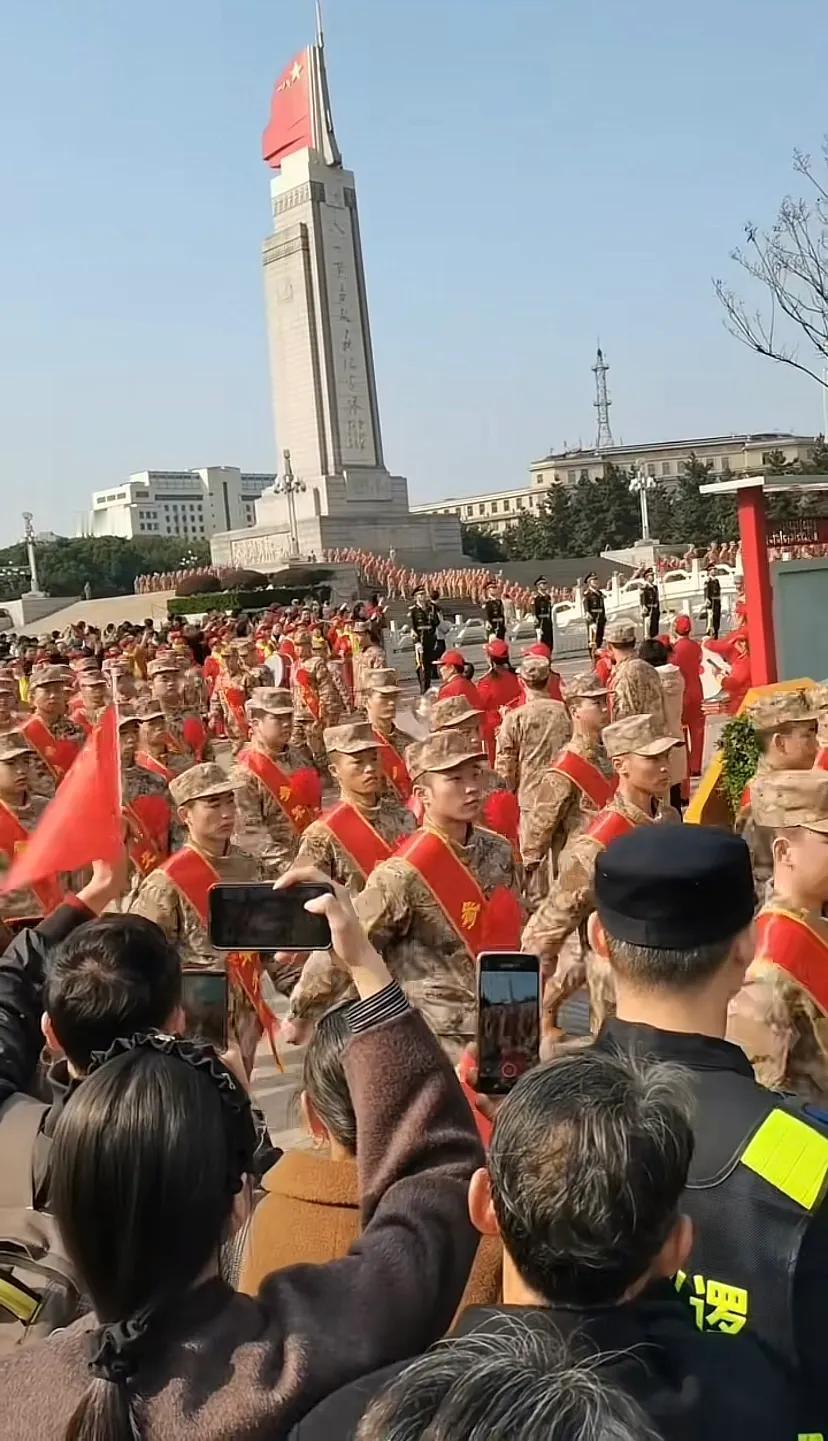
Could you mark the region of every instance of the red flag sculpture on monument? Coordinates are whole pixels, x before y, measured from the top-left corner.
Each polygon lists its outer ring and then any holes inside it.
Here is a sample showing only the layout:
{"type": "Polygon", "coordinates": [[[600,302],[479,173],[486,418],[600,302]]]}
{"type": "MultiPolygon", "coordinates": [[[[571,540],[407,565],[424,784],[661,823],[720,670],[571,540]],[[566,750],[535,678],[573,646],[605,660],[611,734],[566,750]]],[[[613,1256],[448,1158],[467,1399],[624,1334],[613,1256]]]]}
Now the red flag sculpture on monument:
{"type": "Polygon", "coordinates": [[[88,740],[29,839],[17,854],[0,887],[3,892],[28,888],[34,882],[65,872],[79,870],[97,860],[112,861],[117,859],[123,847],[123,826],[121,814],[121,778],[116,707],[110,706],[88,740]]]}
{"type": "Polygon", "coordinates": [[[311,109],[310,66],[310,49],[305,49],[292,60],[275,86],[272,99],[270,120],[262,139],[262,151],[265,162],[273,169],[279,169],[285,157],[293,153],[313,146],[313,131],[311,109]]]}

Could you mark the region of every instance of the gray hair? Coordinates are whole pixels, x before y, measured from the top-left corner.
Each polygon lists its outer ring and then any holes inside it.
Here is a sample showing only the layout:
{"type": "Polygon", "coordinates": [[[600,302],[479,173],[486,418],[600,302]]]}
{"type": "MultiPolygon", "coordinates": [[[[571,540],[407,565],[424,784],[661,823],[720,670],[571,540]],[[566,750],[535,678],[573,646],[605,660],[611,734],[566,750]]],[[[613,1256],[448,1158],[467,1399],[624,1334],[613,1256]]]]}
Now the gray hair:
{"type": "Polygon", "coordinates": [[[488,1441],[659,1441],[639,1406],[600,1372],[601,1357],[575,1363],[551,1320],[541,1329],[531,1328],[518,1316],[499,1323],[497,1330],[448,1339],[409,1366],[370,1407],[357,1432],[358,1441],[453,1441],[473,1441],[484,1435],[488,1441]]]}
{"type": "Polygon", "coordinates": [[[522,1278],[535,1294],[552,1304],[595,1305],[618,1301],[633,1283],[645,1276],[674,1226],[693,1151],[692,1096],[686,1072],[676,1067],[592,1049],[563,1056],[528,1073],[520,1080],[501,1108],[489,1155],[493,1202],[505,1248],[522,1278]]]}
{"type": "Polygon", "coordinates": [[[635,985],[645,989],[689,990],[709,980],[719,971],[733,948],[734,936],[685,950],[666,949],[643,946],[615,938],[605,932],[609,956],[613,968],[635,985]]]}

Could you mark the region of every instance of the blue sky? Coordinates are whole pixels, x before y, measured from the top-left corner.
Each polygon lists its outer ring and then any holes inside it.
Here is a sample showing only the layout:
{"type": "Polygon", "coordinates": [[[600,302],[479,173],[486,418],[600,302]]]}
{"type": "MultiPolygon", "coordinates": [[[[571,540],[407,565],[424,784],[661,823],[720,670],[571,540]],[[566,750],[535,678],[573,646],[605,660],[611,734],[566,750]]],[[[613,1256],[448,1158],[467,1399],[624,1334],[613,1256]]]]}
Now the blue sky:
{"type": "MultiPolygon", "coordinates": [[[[794,145],[817,151],[828,124],[823,79],[828,13],[821,0],[696,0],[690,5],[649,0],[326,0],[328,63],[338,138],[357,179],[387,461],[408,477],[413,500],[524,482],[527,464],[553,446],[594,437],[591,366],[598,334],[609,359],[615,439],[636,440],[761,428],[820,429],[821,399],[814,383],[752,356],[725,332],[711,286],[748,218],[770,222],[780,197],[797,184],[790,165],[794,145]]],[[[0,403],[1,544],[16,538],[24,502],[39,526],[71,533],[92,492],[139,469],[225,463],[261,470],[274,466],[259,251],[269,224],[268,172],[258,156],[273,80],[312,34],[312,0],[4,0],[0,12],[0,125],[2,328],[0,403]]]]}

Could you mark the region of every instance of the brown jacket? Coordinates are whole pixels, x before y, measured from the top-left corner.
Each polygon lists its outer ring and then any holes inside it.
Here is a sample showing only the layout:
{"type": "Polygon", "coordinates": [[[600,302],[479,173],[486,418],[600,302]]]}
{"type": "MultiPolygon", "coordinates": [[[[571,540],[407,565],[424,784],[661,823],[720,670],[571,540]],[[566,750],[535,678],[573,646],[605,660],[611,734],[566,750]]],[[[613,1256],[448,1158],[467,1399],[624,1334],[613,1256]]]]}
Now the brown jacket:
{"type": "MultiPolygon", "coordinates": [[[[254,1296],[269,1273],[303,1263],[318,1265],[344,1257],[362,1233],[357,1162],[352,1159],[332,1160],[326,1155],[303,1150],[286,1154],[264,1179],[266,1194],[255,1212],[245,1254],[239,1290],[254,1296]]],[[[496,1304],[500,1299],[501,1247],[495,1239],[482,1238],[460,1307],[496,1304]]]]}
{"type": "MultiPolygon", "coordinates": [[[[248,1441],[283,1435],[319,1400],[352,1379],[423,1349],[446,1332],[468,1276],[476,1239],[467,1216],[467,1182],[483,1158],[469,1107],[439,1046],[419,1015],[409,1012],[355,1036],[346,1049],[344,1066],[357,1117],[363,1230],[358,1249],[328,1266],[294,1266],[270,1275],[254,1298],[235,1293],[216,1280],[177,1298],[166,1325],[159,1324],[134,1386],[146,1400],[144,1441],[248,1441]]],[[[5,1441],[64,1441],[68,1420],[88,1387],[89,1319],[0,1363],[0,1436],[5,1441]]]]}

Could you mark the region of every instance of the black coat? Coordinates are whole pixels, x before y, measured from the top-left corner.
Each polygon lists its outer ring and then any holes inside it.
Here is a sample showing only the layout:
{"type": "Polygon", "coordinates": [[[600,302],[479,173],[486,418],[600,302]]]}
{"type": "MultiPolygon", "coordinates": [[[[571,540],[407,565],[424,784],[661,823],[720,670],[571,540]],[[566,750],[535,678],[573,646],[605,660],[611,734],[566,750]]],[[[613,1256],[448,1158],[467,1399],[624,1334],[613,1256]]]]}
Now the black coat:
{"type": "MultiPolygon", "coordinates": [[[[746,1337],[699,1332],[669,1282],[655,1284],[639,1300],[617,1307],[591,1310],[500,1307],[467,1310],[453,1334],[512,1329],[517,1315],[533,1328],[554,1328],[574,1355],[583,1359],[600,1353],[609,1355],[599,1371],[637,1401],[665,1441],[732,1441],[741,1435],[753,1441],[785,1441],[795,1435],[793,1405],[784,1376],[756,1341],[746,1337]]],[[[290,1433],[289,1441],[351,1441],[368,1404],[406,1368],[401,1362],[345,1387],[318,1406],[290,1433]]]]}

